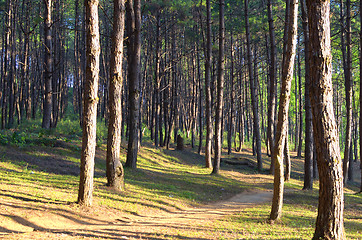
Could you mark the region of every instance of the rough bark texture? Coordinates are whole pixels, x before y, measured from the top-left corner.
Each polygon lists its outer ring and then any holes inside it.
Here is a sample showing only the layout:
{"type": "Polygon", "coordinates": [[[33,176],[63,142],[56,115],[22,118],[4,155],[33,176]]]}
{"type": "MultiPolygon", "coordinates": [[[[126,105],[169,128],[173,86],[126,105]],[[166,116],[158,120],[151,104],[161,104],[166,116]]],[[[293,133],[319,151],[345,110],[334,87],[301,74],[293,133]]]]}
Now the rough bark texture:
{"type": "Polygon", "coordinates": [[[217,91],[215,123],[215,153],[212,174],[218,174],[220,169],[220,163],[222,151],[222,136],[223,100],[224,76],[224,70],[225,66],[224,55],[225,33],[224,14],[224,8],[225,4],[224,0],[220,0],[219,3],[219,44],[218,67],[217,91]]]}
{"type": "Polygon", "coordinates": [[[47,129],[51,128],[52,114],[52,57],[52,30],[51,32],[52,24],[51,16],[52,8],[52,0],[44,0],[45,9],[44,16],[44,43],[45,48],[44,61],[44,74],[45,94],[43,116],[42,127],[47,129]]]}
{"type": "Polygon", "coordinates": [[[252,57],[250,33],[249,25],[248,8],[248,4],[249,0],[244,0],[245,6],[245,21],[246,31],[247,45],[248,65],[248,69],[250,85],[251,94],[252,106],[254,120],[253,123],[253,136],[255,137],[256,143],[257,165],[258,171],[262,170],[261,144],[260,128],[260,124],[258,110],[258,100],[256,88],[254,80],[254,77],[252,65],[252,57]]]}
{"type": "Polygon", "coordinates": [[[279,104],[278,120],[276,134],[275,145],[272,156],[272,162],[273,160],[275,165],[274,180],[274,188],[272,206],[270,217],[270,220],[276,220],[280,219],[283,200],[284,180],[283,158],[286,140],[288,140],[287,136],[288,124],[288,114],[291,89],[291,84],[293,77],[294,62],[296,51],[297,24],[298,6],[298,0],[290,0],[289,10],[288,11],[285,28],[288,28],[287,35],[287,40],[285,46],[286,50],[283,57],[282,76],[282,83],[279,104]]]}
{"type": "Polygon", "coordinates": [[[332,61],[330,39],[330,23],[329,19],[330,13],[330,1],[322,0],[307,0],[307,5],[310,39],[310,65],[311,81],[310,88],[313,118],[314,136],[315,142],[320,183],[319,196],[318,214],[316,222],[316,227],[313,239],[345,239],[343,223],[343,187],[342,164],[340,155],[339,142],[333,107],[332,67],[332,61]]]}
{"type": "Polygon", "coordinates": [[[125,7],[124,0],[114,0],[113,5],[114,9],[113,14],[113,23],[112,42],[110,62],[109,99],[109,118],[108,127],[107,150],[106,165],[107,185],[115,189],[120,190],[124,190],[124,173],[122,165],[120,161],[121,134],[122,122],[122,105],[121,101],[122,93],[122,84],[123,80],[122,73],[123,46],[124,30],[124,17],[125,7]]]}
{"type": "Polygon", "coordinates": [[[303,22],[302,24],[304,36],[305,60],[305,123],[305,153],[304,176],[304,183],[303,190],[309,190],[313,189],[313,136],[312,129],[313,131],[312,120],[312,114],[311,107],[309,85],[310,87],[310,75],[309,52],[309,35],[308,24],[307,11],[305,3],[305,0],[302,0],[301,8],[302,12],[302,18],[303,22]]]}
{"type": "Polygon", "coordinates": [[[141,41],[140,37],[141,25],[141,4],[140,0],[128,0],[126,4],[127,4],[127,32],[128,36],[127,47],[128,69],[129,91],[129,125],[128,123],[129,133],[128,147],[127,154],[126,167],[136,168],[138,150],[139,146],[139,114],[140,86],[140,63],[141,41]]]}
{"type": "Polygon", "coordinates": [[[84,101],[83,124],[82,151],[81,155],[80,176],[80,180],[78,196],[78,203],[87,206],[91,206],[92,202],[94,166],[94,162],[96,143],[96,129],[97,107],[98,99],[97,94],[98,90],[99,68],[99,57],[100,53],[98,11],[98,0],[85,0],[86,16],[86,75],[84,91],[84,101]]]}
{"type": "Polygon", "coordinates": [[[206,124],[205,149],[205,167],[210,169],[212,165],[211,160],[212,135],[212,127],[211,94],[210,82],[211,76],[211,56],[212,51],[211,40],[211,9],[210,0],[206,0],[207,10],[207,19],[206,46],[205,69],[205,102],[206,102],[205,106],[206,120],[205,118],[206,124]]]}

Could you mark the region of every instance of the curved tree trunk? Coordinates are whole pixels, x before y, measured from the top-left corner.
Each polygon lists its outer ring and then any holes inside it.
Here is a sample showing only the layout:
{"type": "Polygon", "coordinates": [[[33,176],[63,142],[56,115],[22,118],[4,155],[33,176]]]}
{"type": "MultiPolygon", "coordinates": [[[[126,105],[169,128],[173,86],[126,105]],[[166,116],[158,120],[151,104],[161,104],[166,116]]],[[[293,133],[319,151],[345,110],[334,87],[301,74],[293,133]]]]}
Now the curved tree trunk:
{"type": "Polygon", "coordinates": [[[123,79],[122,74],[122,70],[124,27],[124,11],[125,5],[124,0],[114,0],[113,5],[114,9],[113,14],[113,23],[112,42],[110,62],[109,101],[109,118],[108,127],[107,150],[106,165],[107,185],[115,189],[120,190],[124,190],[124,173],[122,165],[120,161],[121,134],[122,122],[122,103],[121,103],[123,79]]]}
{"type": "Polygon", "coordinates": [[[82,151],[81,155],[80,176],[80,180],[78,196],[78,203],[87,206],[91,206],[92,204],[94,164],[96,141],[96,128],[97,108],[98,98],[97,94],[98,90],[99,70],[99,57],[100,53],[98,11],[98,0],[85,0],[86,16],[86,75],[84,90],[84,101],[83,124],[82,151]]]}
{"type": "Polygon", "coordinates": [[[272,206],[270,217],[270,220],[280,220],[283,201],[284,180],[283,157],[283,152],[285,149],[286,141],[288,141],[288,114],[291,89],[291,84],[293,77],[294,62],[296,51],[297,24],[298,6],[298,0],[290,0],[289,7],[287,7],[287,18],[285,22],[285,26],[288,30],[284,32],[287,34],[287,40],[285,43],[285,50],[283,58],[282,75],[282,83],[279,104],[278,120],[276,132],[275,146],[273,152],[271,160],[275,162],[274,183],[274,188],[272,206]]]}
{"type": "Polygon", "coordinates": [[[343,201],[343,186],[342,163],[340,155],[339,142],[333,107],[332,67],[332,61],[330,39],[330,23],[329,19],[330,13],[330,0],[307,0],[308,15],[310,39],[310,51],[314,53],[309,55],[310,59],[311,82],[310,88],[313,118],[314,136],[317,158],[320,183],[318,213],[316,223],[316,227],[313,239],[345,239],[343,220],[343,210],[344,206],[343,201]]]}

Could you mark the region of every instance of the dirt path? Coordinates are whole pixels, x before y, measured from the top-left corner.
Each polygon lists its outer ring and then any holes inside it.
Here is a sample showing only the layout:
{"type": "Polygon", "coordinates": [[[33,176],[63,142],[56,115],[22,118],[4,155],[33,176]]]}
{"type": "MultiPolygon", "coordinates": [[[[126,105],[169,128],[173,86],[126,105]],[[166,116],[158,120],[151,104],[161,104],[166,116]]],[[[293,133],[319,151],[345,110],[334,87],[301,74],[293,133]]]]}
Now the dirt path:
{"type": "Polygon", "coordinates": [[[195,208],[190,208],[177,211],[164,212],[156,215],[127,215],[117,216],[117,213],[110,211],[109,213],[103,212],[81,216],[55,207],[35,207],[30,204],[26,204],[22,201],[4,202],[0,204],[0,211],[1,215],[0,220],[1,232],[9,232],[0,237],[6,239],[219,239],[220,237],[235,238],[238,234],[226,231],[215,231],[214,221],[231,214],[234,214],[245,208],[271,201],[272,192],[253,192],[244,192],[235,196],[228,200],[195,208]],[[194,237],[187,237],[183,235],[187,231],[189,235],[194,237]],[[19,207],[26,209],[19,214],[19,207]],[[10,214],[16,210],[17,216],[10,214]]]}

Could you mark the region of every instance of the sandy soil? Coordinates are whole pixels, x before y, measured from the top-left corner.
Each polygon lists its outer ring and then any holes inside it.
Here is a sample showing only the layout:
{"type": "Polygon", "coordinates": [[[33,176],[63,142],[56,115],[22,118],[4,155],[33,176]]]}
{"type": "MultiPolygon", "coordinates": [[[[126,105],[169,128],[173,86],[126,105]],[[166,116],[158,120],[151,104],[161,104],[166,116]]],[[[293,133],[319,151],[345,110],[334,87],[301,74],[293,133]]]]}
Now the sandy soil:
{"type": "Polygon", "coordinates": [[[61,207],[54,207],[54,205],[36,205],[19,200],[9,202],[5,201],[0,204],[0,232],[2,232],[0,238],[7,239],[163,239],[167,238],[174,239],[219,239],[221,236],[229,238],[235,238],[237,233],[223,232],[215,232],[214,221],[228,215],[237,213],[242,209],[267,202],[271,202],[272,192],[243,192],[226,201],[219,202],[195,208],[190,208],[177,211],[166,212],[156,215],[151,214],[139,215],[127,215],[108,209],[78,209],[74,205],[74,211],[66,210],[61,207]],[[183,236],[184,230],[195,234],[192,238],[183,236]]]}

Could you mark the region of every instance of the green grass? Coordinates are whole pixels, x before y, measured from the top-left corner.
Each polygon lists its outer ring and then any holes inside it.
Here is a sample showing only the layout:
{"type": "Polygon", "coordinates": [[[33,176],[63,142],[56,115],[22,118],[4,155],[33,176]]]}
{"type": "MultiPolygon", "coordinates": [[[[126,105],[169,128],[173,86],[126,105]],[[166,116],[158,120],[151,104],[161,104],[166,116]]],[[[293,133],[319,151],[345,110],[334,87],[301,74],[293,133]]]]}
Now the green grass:
{"type": "MultiPolygon", "coordinates": [[[[210,175],[211,170],[203,167],[204,159],[193,151],[178,151],[155,148],[146,140],[140,151],[138,161],[138,170],[125,169],[125,182],[126,190],[121,193],[113,191],[105,186],[106,182],[105,173],[105,151],[106,147],[104,141],[100,141],[97,150],[94,184],[94,205],[100,208],[114,209],[123,213],[138,215],[183,209],[187,206],[195,206],[228,198],[247,189],[260,190],[272,189],[272,178],[266,174],[259,174],[253,169],[241,167],[239,168],[222,165],[222,171],[220,175],[210,175]]],[[[76,172],[79,167],[80,150],[81,144],[79,130],[71,121],[60,123],[60,129],[48,131],[35,127],[33,132],[31,128],[38,123],[27,122],[29,126],[20,126],[15,130],[8,130],[2,135],[11,136],[16,131],[20,137],[25,136],[24,144],[7,143],[4,147],[0,145],[0,198],[7,200],[21,200],[41,207],[45,204],[53,204],[65,209],[74,208],[73,204],[77,199],[79,178],[76,172]]],[[[302,178],[303,160],[292,158],[293,169],[292,180],[286,183],[287,192],[285,196],[282,221],[271,225],[267,220],[270,212],[270,204],[256,205],[250,208],[243,209],[237,214],[225,217],[223,219],[211,221],[207,227],[207,235],[203,236],[204,232],[198,232],[196,225],[194,229],[176,230],[172,236],[159,234],[165,238],[175,239],[184,238],[194,239],[198,237],[222,239],[312,239],[318,204],[318,190],[310,191],[300,191],[303,185],[302,178]]],[[[362,239],[362,194],[356,195],[347,189],[345,196],[345,226],[348,239],[362,239]]],[[[236,154],[232,157],[245,158],[255,162],[255,158],[247,152],[236,154]]],[[[264,155],[264,167],[268,169],[270,159],[264,155]]],[[[122,147],[122,162],[125,161],[126,149],[122,147]]],[[[318,189],[318,182],[313,186],[318,189]]],[[[100,139],[104,139],[104,134],[100,139]]]]}

